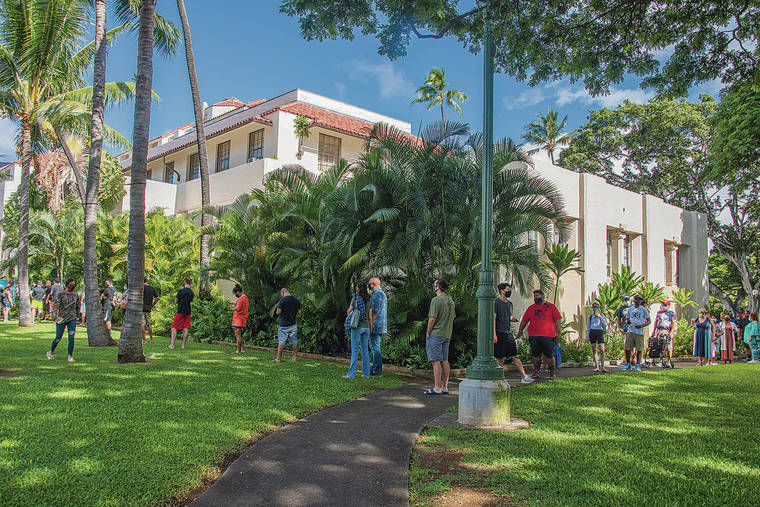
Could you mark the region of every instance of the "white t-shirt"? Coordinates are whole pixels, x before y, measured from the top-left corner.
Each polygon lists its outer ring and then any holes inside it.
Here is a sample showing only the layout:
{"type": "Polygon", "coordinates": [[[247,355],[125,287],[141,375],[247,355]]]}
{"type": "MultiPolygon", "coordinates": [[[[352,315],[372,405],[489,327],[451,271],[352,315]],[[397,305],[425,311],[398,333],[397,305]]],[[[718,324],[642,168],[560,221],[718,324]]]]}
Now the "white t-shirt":
{"type": "Polygon", "coordinates": [[[648,311],[644,306],[636,307],[634,306],[629,309],[627,315],[628,320],[630,320],[631,324],[628,328],[627,332],[642,335],[644,334],[644,326],[647,320],[650,316],[648,311]]]}

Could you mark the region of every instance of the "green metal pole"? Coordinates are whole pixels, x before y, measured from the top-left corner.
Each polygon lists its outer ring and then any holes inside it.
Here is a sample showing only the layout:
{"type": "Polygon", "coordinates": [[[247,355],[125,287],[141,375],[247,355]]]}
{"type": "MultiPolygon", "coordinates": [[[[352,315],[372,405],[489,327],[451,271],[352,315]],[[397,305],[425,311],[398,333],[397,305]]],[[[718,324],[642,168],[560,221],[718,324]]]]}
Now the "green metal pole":
{"type": "Polygon", "coordinates": [[[484,109],[482,186],[481,253],[481,270],[479,276],[479,285],[476,295],[478,302],[478,316],[477,355],[473,362],[467,369],[467,378],[475,380],[500,380],[504,378],[504,372],[495,359],[493,346],[494,330],[494,302],[496,295],[492,265],[493,192],[493,84],[494,80],[493,61],[493,11],[490,2],[485,12],[484,41],[483,49],[484,59],[484,109]]]}

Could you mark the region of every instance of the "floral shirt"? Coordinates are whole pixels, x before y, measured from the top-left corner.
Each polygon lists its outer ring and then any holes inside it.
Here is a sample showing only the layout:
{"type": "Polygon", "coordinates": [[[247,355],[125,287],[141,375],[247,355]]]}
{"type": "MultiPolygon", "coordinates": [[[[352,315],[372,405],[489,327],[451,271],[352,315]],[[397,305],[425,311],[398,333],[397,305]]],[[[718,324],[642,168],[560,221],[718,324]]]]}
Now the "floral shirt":
{"type": "Polygon", "coordinates": [[[387,332],[387,297],[381,288],[376,288],[372,293],[370,301],[370,306],[375,315],[375,318],[372,327],[372,334],[383,334],[387,332]]]}
{"type": "Polygon", "coordinates": [[[61,324],[77,319],[78,310],[79,296],[75,292],[62,291],[55,295],[54,306],[57,316],[56,323],[61,324]]]}

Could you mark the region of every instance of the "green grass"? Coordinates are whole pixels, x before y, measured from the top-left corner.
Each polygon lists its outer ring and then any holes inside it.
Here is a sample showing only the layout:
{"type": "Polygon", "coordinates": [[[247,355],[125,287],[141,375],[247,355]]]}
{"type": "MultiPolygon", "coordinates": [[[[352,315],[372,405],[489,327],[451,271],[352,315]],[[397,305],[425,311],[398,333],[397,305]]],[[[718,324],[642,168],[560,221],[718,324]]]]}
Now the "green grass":
{"type": "Polygon", "coordinates": [[[401,385],[401,379],[394,375],[350,381],[341,378],[347,366],[302,359],[275,364],[271,354],[249,351],[243,356],[234,356],[232,348],[189,343],[186,350],[167,351],[165,338],[145,347],[146,354],[157,354],[145,364],[117,365],[115,348],[93,349],[86,347],[86,330],[78,329],[74,364],[66,363],[66,337],[59,344],[53,362],[43,356],[52,341],[54,326],[48,323],[24,330],[13,324],[0,324],[0,368],[12,370],[17,376],[0,379],[0,505],[146,505],[167,501],[197,487],[223,456],[251,438],[281,426],[285,422],[378,389],[401,385]]]}
{"type": "Polygon", "coordinates": [[[512,415],[530,421],[531,429],[504,433],[471,430],[434,428],[423,433],[413,454],[410,479],[412,505],[440,505],[449,499],[473,490],[491,495],[499,503],[544,505],[760,505],[760,365],[736,365],[578,378],[512,389],[512,415]]]}

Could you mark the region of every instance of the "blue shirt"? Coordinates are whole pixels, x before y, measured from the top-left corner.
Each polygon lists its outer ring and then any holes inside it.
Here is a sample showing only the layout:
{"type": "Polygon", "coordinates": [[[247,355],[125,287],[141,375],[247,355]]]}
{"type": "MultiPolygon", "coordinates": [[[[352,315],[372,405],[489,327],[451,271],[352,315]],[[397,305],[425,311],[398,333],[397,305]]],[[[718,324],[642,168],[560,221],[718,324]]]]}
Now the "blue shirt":
{"type": "MultiPolygon", "coordinates": [[[[354,309],[359,311],[360,317],[360,321],[368,321],[366,307],[363,299],[355,293],[352,297],[352,301],[351,306],[354,309]]],[[[345,335],[350,335],[351,328],[350,325],[351,314],[348,315],[344,323],[345,331],[345,335]]]]}
{"type": "Polygon", "coordinates": [[[648,310],[642,306],[628,308],[627,317],[631,324],[628,328],[626,332],[640,335],[644,334],[645,321],[650,317],[648,310]],[[635,327],[638,325],[642,327],[635,327]]]}
{"type": "Polygon", "coordinates": [[[589,319],[587,335],[590,339],[590,330],[606,330],[606,324],[607,326],[606,320],[604,316],[600,314],[599,316],[592,314],[589,319]]]}
{"type": "Polygon", "coordinates": [[[387,332],[387,296],[379,287],[372,292],[370,302],[370,306],[375,315],[375,318],[372,327],[372,334],[382,334],[387,332]]]}

